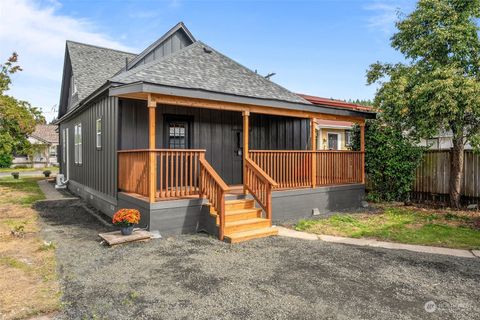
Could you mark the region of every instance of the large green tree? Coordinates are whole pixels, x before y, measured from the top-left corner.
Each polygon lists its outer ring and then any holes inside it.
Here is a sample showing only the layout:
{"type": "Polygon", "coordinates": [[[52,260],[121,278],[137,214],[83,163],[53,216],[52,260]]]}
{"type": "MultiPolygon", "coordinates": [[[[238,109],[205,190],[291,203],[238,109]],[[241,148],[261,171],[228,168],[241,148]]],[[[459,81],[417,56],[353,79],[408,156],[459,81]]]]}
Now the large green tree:
{"type": "Polygon", "coordinates": [[[22,70],[18,65],[18,56],[14,52],[11,57],[4,64],[0,64],[0,167],[8,167],[11,163],[13,153],[29,153],[30,144],[27,139],[27,135],[33,132],[37,123],[45,123],[45,118],[38,109],[33,107],[27,102],[18,100],[11,96],[4,94],[10,88],[11,80],[11,75],[22,70]]]}
{"type": "Polygon", "coordinates": [[[440,132],[451,132],[453,145],[451,152],[451,174],[449,188],[451,206],[459,208],[460,204],[461,180],[463,173],[464,146],[467,141],[477,146],[480,139],[480,42],[477,20],[480,16],[480,0],[419,0],[414,11],[400,19],[396,24],[398,30],[391,39],[391,46],[401,52],[405,58],[405,63],[391,64],[376,63],[370,66],[367,76],[368,84],[380,83],[374,102],[375,106],[381,111],[386,121],[402,130],[404,134],[414,138],[429,138],[440,132]]]}

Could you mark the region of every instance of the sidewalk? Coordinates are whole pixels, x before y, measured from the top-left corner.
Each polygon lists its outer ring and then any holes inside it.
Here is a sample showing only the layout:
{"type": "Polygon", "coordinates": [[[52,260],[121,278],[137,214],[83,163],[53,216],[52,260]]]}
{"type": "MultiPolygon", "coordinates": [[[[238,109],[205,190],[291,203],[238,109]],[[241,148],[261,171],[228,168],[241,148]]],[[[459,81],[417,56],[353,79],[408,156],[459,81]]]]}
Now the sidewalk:
{"type": "Polygon", "coordinates": [[[379,247],[382,248],[398,250],[405,250],[424,253],[446,255],[469,258],[480,258],[480,250],[471,250],[454,249],[439,247],[406,244],[380,241],[372,239],[361,239],[324,235],[316,235],[311,233],[301,232],[278,226],[276,227],[279,231],[279,236],[289,237],[307,240],[321,240],[325,242],[337,243],[361,246],[379,247]]]}
{"type": "Polygon", "coordinates": [[[74,197],[70,196],[67,192],[63,192],[55,189],[55,185],[54,183],[50,183],[46,180],[40,180],[39,179],[38,184],[42,192],[44,193],[46,200],[52,200],[73,199],[77,199],[74,197]]]}

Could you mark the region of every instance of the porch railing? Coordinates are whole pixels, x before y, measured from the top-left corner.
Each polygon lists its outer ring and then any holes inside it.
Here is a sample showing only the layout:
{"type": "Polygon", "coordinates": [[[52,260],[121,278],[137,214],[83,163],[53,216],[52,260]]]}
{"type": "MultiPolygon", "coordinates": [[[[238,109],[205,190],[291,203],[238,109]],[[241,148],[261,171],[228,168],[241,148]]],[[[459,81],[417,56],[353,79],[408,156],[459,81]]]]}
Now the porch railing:
{"type": "Polygon", "coordinates": [[[205,159],[203,154],[200,158],[200,197],[205,196],[209,200],[210,204],[216,212],[219,218],[219,222],[218,235],[220,240],[224,240],[225,220],[225,196],[229,189],[229,188],[226,184],[206,160],[205,159]]]}
{"type": "Polygon", "coordinates": [[[245,179],[246,177],[245,185],[247,189],[252,195],[265,212],[266,219],[271,219],[272,213],[271,195],[272,189],[276,187],[277,183],[263,170],[253,161],[246,156],[244,170],[246,170],[245,179]]]}
{"type": "Polygon", "coordinates": [[[184,149],[156,149],[154,150],[123,150],[118,152],[118,185],[120,190],[131,193],[135,193],[145,197],[149,197],[149,174],[156,174],[155,180],[155,198],[164,199],[168,199],[189,196],[199,195],[200,157],[204,156],[206,150],[184,149]],[[156,165],[155,172],[150,172],[149,160],[151,152],[155,155],[156,165]]]}
{"type": "Polygon", "coordinates": [[[289,150],[251,150],[249,153],[251,159],[277,183],[277,189],[298,188],[327,185],[358,183],[362,183],[363,157],[363,152],[355,151],[317,151],[301,150],[297,151],[289,150]]]}

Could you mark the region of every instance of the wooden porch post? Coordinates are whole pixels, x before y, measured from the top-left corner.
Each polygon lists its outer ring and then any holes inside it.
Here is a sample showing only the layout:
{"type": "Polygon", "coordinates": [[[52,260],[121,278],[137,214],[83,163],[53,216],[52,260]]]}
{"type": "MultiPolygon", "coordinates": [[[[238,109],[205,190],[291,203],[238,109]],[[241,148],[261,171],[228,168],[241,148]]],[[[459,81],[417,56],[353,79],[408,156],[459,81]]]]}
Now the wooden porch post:
{"type": "Polygon", "coordinates": [[[152,150],[156,149],[156,144],[155,140],[156,134],[156,101],[150,94],[148,97],[148,103],[149,125],[148,129],[149,137],[149,173],[148,177],[149,183],[148,182],[149,190],[148,192],[149,196],[149,202],[155,202],[156,194],[157,170],[156,157],[156,153],[152,150]]]}
{"type": "Polygon", "coordinates": [[[248,157],[249,149],[249,117],[250,111],[246,110],[242,112],[243,120],[243,150],[242,154],[243,162],[243,193],[247,195],[246,180],[246,160],[249,156],[248,157]]]}
{"type": "Polygon", "coordinates": [[[360,130],[360,151],[362,152],[361,157],[361,180],[364,185],[365,183],[365,122],[361,122],[360,124],[359,122],[360,130]]]}
{"type": "Polygon", "coordinates": [[[311,149],[312,153],[311,154],[311,184],[312,188],[315,188],[316,184],[316,132],[316,119],[311,117],[310,122],[310,129],[311,149]]]}

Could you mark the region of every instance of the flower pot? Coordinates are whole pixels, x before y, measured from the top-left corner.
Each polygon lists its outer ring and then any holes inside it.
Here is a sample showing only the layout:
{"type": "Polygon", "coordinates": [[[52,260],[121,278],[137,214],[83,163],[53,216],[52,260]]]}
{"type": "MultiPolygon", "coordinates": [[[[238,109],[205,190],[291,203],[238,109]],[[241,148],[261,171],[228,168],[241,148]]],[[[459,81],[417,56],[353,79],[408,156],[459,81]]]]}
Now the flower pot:
{"type": "Polygon", "coordinates": [[[132,225],[133,226],[123,227],[121,229],[121,234],[126,236],[127,235],[131,235],[133,231],[134,226],[132,225]]]}

